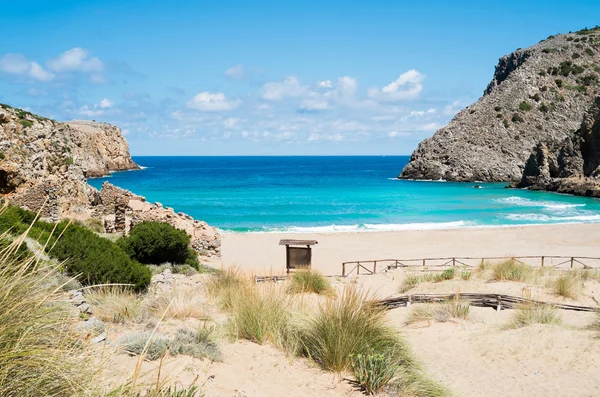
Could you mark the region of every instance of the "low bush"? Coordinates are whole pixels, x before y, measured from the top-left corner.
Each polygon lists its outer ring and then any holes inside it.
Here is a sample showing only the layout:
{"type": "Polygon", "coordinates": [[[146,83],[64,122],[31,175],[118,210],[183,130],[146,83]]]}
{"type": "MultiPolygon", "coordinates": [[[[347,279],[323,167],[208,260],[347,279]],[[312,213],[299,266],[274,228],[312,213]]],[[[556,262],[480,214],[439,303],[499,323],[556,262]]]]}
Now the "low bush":
{"type": "Polygon", "coordinates": [[[121,342],[121,347],[123,351],[133,356],[144,356],[145,359],[153,361],[162,357],[166,354],[170,342],[169,339],[155,334],[151,332],[142,332],[144,333],[131,334],[125,337],[121,342]]]}
{"type": "Polygon", "coordinates": [[[460,274],[460,278],[463,280],[470,280],[472,276],[472,272],[469,270],[462,270],[460,274]]]}
{"type": "Polygon", "coordinates": [[[532,109],[532,105],[525,101],[524,101],[519,104],[519,109],[523,111],[530,111],[532,109]]]}
{"type": "Polygon", "coordinates": [[[150,282],[151,273],[148,268],[130,258],[118,245],[107,239],[100,237],[91,231],[79,225],[70,225],[56,244],[50,251],[49,254],[61,261],[65,261],[64,265],[66,270],[73,275],[77,275],[79,280],[85,285],[104,284],[110,283],[117,284],[130,284],[137,290],[144,290],[150,282]]]}
{"type": "Polygon", "coordinates": [[[292,276],[291,283],[288,288],[288,293],[312,293],[326,295],[332,295],[333,290],[328,280],[319,272],[310,270],[295,271],[292,276]]]}
{"type": "Polygon", "coordinates": [[[555,307],[547,304],[525,304],[516,309],[512,317],[508,327],[511,328],[519,328],[535,324],[559,324],[561,321],[560,315],[555,307]]]}
{"type": "Polygon", "coordinates": [[[203,326],[196,331],[185,329],[179,329],[170,344],[169,351],[171,355],[188,355],[199,359],[206,358],[212,361],[222,361],[222,354],[218,346],[212,338],[214,327],[203,326]]]}
{"type": "Polygon", "coordinates": [[[142,222],[134,227],[130,232],[129,236],[120,239],[119,244],[133,259],[145,264],[161,264],[167,262],[178,264],[188,264],[197,269],[199,264],[196,253],[189,247],[190,243],[190,238],[185,231],[177,229],[167,223],[161,222],[142,222]]]}
{"type": "Polygon", "coordinates": [[[454,278],[456,273],[455,268],[448,268],[450,269],[445,269],[439,276],[439,281],[450,280],[454,278]]]}

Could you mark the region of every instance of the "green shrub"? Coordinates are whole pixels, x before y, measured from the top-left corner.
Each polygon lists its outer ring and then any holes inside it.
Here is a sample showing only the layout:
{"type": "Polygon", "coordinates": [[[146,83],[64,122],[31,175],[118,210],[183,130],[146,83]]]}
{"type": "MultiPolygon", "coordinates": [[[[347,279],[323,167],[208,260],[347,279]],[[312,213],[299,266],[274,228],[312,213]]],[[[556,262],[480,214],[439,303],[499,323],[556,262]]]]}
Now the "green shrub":
{"type": "Polygon", "coordinates": [[[500,106],[495,106],[494,110],[497,112],[500,112],[502,109],[502,107],[500,106]]]}
{"type": "Polygon", "coordinates": [[[131,231],[130,235],[119,240],[119,245],[134,259],[142,263],[149,264],[161,264],[167,262],[178,264],[187,264],[197,269],[199,267],[199,263],[193,250],[189,249],[190,238],[185,231],[177,229],[167,223],[159,222],[142,222],[134,227],[131,231]]]}
{"type": "Polygon", "coordinates": [[[392,380],[399,369],[393,361],[391,354],[384,354],[373,351],[369,353],[353,355],[351,357],[351,369],[361,389],[368,394],[376,394],[392,380]]]}
{"type": "Polygon", "coordinates": [[[24,120],[20,120],[20,124],[21,124],[23,128],[28,128],[32,126],[33,124],[33,122],[29,120],[23,119],[24,120]]]}
{"type": "Polygon", "coordinates": [[[578,53],[573,53],[571,57],[575,60],[576,59],[578,59],[582,56],[578,53]]]}
{"type": "Polygon", "coordinates": [[[469,270],[463,270],[462,272],[461,270],[460,278],[464,280],[470,280],[470,279],[472,276],[472,272],[469,270]]]}
{"type": "Polygon", "coordinates": [[[188,355],[198,359],[207,358],[213,361],[222,361],[222,353],[212,338],[212,334],[214,331],[214,327],[203,326],[196,331],[185,329],[179,329],[170,344],[169,351],[172,355],[188,355]]]}
{"type": "Polygon", "coordinates": [[[445,269],[439,276],[439,281],[450,280],[454,278],[455,276],[455,268],[448,268],[450,269],[445,269]]]}
{"type": "Polygon", "coordinates": [[[524,118],[520,115],[518,113],[514,113],[511,119],[511,121],[516,123],[519,122],[524,122],[524,118]]]}
{"type": "Polygon", "coordinates": [[[539,102],[541,99],[541,97],[539,93],[537,93],[530,97],[530,98],[537,102],[539,102]]]}
{"type": "Polygon", "coordinates": [[[519,104],[519,109],[523,111],[530,111],[532,108],[531,104],[525,101],[524,101],[519,104]]]}
{"type": "Polygon", "coordinates": [[[563,85],[563,81],[560,79],[556,79],[555,82],[557,86],[557,87],[561,88],[563,85]]]}
{"type": "Polygon", "coordinates": [[[301,270],[293,273],[290,285],[288,289],[288,293],[311,293],[329,295],[333,293],[332,287],[327,279],[323,275],[316,271],[306,270],[301,270]]]}
{"type": "Polygon", "coordinates": [[[590,48],[586,48],[585,51],[586,54],[590,56],[593,56],[594,55],[594,51],[590,48]]]}
{"type": "Polygon", "coordinates": [[[0,160],[4,160],[5,158],[5,154],[2,152],[0,152],[0,160]]]}
{"type": "Polygon", "coordinates": [[[71,156],[67,157],[66,162],[67,165],[72,165],[73,163],[73,158],[74,157],[71,156]]]}
{"type": "Polygon", "coordinates": [[[76,275],[81,282],[87,285],[113,283],[132,284],[136,290],[144,290],[150,282],[151,273],[148,268],[133,260],[115,243],[99,236],[84,227],[72,224],[68,227],[49,254],[61,261],[65,261],[65,268],[69,274],[76,275]]]}
{"type": "Polygon", "coordinates": [[[545,103],[541,103],[539,107],[538,108],[541,112],[546,113],[550,111],[550,109],[545,103]]]}

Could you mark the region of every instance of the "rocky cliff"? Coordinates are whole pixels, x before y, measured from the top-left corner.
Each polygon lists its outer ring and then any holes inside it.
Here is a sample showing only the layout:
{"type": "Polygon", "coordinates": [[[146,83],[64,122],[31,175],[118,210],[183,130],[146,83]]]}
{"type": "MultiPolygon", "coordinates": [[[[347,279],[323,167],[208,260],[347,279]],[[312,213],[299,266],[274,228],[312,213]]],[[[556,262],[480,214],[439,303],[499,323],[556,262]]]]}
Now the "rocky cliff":
{"type": "MultiPolygon", "coordinates": [[[[600,102],[600,27],[572,33],[552,36],[527,49],[519,49],[513,53],[500,58],[492,80],[481,98],[474,104],[459,112],[446,127],[439,130],[431,137],[421,142],[399,177],[407,179],[443,179],[453,181],[509,181],[519,186],[553,190],[573,190],[573,182],[577,180],[589,187],[599,178],[600,122],[598,106],[600,102]]],[[[587,195],[596,195],[586,188],[587,195]]]]}
{"type": "Polygon", "coordinates": [[[107,233],[126,233],[135,223],[147,220],[162,221],[186,231],[192,238],[192,247],[208,256],[218,255],[220,250],[220,237],[215,229],[184,214],[178,213],[157,203],[149,204],[144,198],[106,183],[101,192],[87,184],[86,178],[106,175],[111,171],[134,170],[139,168],[131,158],[128,145],[119,128],[108,124],[85,121],[59,122],[5,105],[0,105],[0,195],[9,202],[33,211],[41,211],[42,216],[51,220],[67,218],[81,220],[96,219],[101,221],[107,233]]]}

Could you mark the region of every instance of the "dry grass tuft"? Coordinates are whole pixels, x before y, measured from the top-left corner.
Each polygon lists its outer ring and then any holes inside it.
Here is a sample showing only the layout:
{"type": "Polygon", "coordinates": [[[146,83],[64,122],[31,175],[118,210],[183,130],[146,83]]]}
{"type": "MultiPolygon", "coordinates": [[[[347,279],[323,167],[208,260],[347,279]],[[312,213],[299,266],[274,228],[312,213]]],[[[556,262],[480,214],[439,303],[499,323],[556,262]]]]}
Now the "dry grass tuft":
{"type": "Polygon", "coordinates": [[[456,275],[456,268],[450,268],[438,273],[427,273],[416,275],[407,275],[399,289],[399,293],[404,293],[414,288],[418,285],[422,283],[429,282],[433,282],[435,283],[454,279],[456,275]]]}
{"type": "Polygon", "coordinates": [[[525,264],[519,262],[513,259],[491,265],[491,276],[493,280],[500,281],[512,281],[523,282],[529,280],[534,275],[535,271],[533,268],[525,264]]]}
{"type": "Polygon", "coordinates": [[[515,311],[507,328],[519,328],[535,324],[560,324],[561,320],[560,314],[554,306],[545,304],[536,304],[532,303],[523,305],[517,309],[515,311]]]}
{"type": "Polygon", "coordinates": [[[578,273],[569,271],[570,272],[566,272],[556,279],[552,281],[552,287],[553,293],[559,296],[566,298],[576,299],[582,284],[582,280],[578,273]]]}
{"type": "Polygon", "coordinates": [[[115,323],[137,322],[143,316],[142,302],[139,295],[129,289],[119,286],[106,286],[91,289],[85,295],[88,302],[92,307],[95,316],[104,321],[115,323]]]}
{"type": "Polygon", "coordinates": [[[289,286],[287,291],[292,294],[299,293],[313,293],[323,295],[331,295],[335,293],[328,280],[319,272],[311,270],[303,270],[294,272],[291,279],[291,283],[289,286]]]}
{"type": "Polygon", "coordinates": [[[249,284],[249,280],[243,276],[240,270],[234,267],[232,267],[227,269],[218,271],[218,272],[207,280],[205,284],[208,294],[214,298],[218,299],[221,306],[224,310],[228,310],[231,308],[232,300],[232,293],[240,288],[244,288],[249,284]]]}
{"type": "Polygon", "coordinates": [[[159,292],[155,297],[149,298],[147,306],[150,313],[157,317],[163,316],[166,318],[174,318],[178,319],[193,318],[204,320],[208,319],[204,309],[206,304],[202,297],[201,291],[197,287],[185,286],[182,286],[159,292]]]}
{"type": "Polygon", "coordinates": [[[466,320],[469,318],[470,310],[470,306],[468,302],[458,299],[454,299],[443,303],[430,303],[414,305],[406,322],[408,324],[424,321],[430,321],[447,322],[453,319],[459,319],[466,320]]]}
{"type": "Polygon", "coordinates": [[[60,291],[61,285],[52,285],[46,281],[55,273],[56,269],[37,262],[31,257],[19,257],[18,250],[24,236],[19,237],[13,243],[9,242],[6,235],[0,235],[0,264],[0,395],[8,397],[62,396],[87,395],[93,387],[94,371],[87,362],[88,358],[83,349],[83,343],[71,329],[73,319],[70,307],[63,299],[60,291]]]}

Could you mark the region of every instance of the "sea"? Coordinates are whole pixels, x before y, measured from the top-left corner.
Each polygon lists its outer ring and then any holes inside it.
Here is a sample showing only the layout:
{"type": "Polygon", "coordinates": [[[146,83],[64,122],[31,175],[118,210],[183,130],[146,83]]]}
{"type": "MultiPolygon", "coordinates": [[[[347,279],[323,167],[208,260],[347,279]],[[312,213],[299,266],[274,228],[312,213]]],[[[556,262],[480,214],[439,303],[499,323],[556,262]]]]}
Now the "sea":
{"type": "Polygon", "coordinates": [[[426,181],[398,180],[397,176],[409,160],[408,156],[284,156],[187,157],[139,157],[133,158],[144,169],[135,171],[115,172],[106,177],[90,179],[89,183],[98,188],[106,181],[146,197],[148,201],[160,203],[217,227],[225,233],[314,232],[361,232],[440,229],[472,227],[499,227],[517,225],[600,222],[600,199],[505,188],[506,183],[459,183],[440,181],[426,181]]]}

